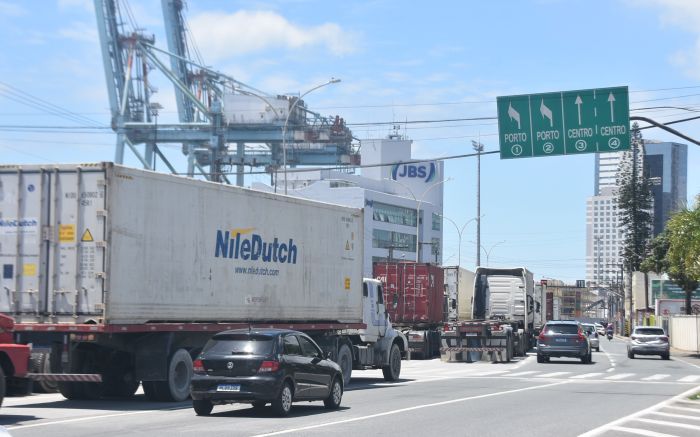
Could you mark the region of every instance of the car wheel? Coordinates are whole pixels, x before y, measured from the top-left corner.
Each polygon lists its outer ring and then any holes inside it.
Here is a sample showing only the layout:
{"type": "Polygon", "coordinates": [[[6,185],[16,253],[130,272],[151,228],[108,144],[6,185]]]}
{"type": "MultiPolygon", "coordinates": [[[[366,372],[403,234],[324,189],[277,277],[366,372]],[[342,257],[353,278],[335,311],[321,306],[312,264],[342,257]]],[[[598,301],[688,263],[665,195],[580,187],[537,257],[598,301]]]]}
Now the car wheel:
{"type": "Polygon", "coordinates": [[[212,402],[208,400],[193,400],[193,406],[195,413],[199,416],[209,416],[213,408],[212,402]]]}
{"type": "Polygon", "coordinates": [[[544,363],[545,361],[545,357],[542,355],[538,354],[537,357],[537,362],[540,363],[544,363]]]}
{"type": "Polygon", "coordinates": [[[293,397],[293,392],[291,386],[289,382],[285,382],[277,397],[271,404],[272,408],[277,415],[283,417],[288,415],[291,409],[293,397]]]}
{"type": "Polygon", "coordinates": [[[389,361],[389,365],[382,368],[383,376],[386,381],[395,381],[399,379],[401,367],[401,355],[399,347],[395,343],[391,348],[390,352],[389,361]]]}
{"type": "Polygon", "coordinates": [[[324,399],[324,404],[327,409],[339,409],[343,393],[343,389],[338,377],[336,377],[332,383],[330,392],[328,398],[324,399]]]}
{"type": "Polygon", "coordinates": [[[668,354],[663,354],[662,357],[662,359],[667,360],[671,359],[670,358],[670,354],[666,353],[668,354]]]}
{"type": "Polygon", "coordinates": [[[267,403],[263,401],[256,401],[252,402],[252,407],[257,410],[263,409],[266,405],[267,403]]]}
{"type": "Polygon", "coordinates": [[[633,359],[635,358],[635,354],[630,351],[628,351],[628,358],[633,359]]]}
{"type": "Polygon", "coordinates": [[[598,347],[600,346],[596,347],[596,352],[600,352],[600,347],[598,347]]]}

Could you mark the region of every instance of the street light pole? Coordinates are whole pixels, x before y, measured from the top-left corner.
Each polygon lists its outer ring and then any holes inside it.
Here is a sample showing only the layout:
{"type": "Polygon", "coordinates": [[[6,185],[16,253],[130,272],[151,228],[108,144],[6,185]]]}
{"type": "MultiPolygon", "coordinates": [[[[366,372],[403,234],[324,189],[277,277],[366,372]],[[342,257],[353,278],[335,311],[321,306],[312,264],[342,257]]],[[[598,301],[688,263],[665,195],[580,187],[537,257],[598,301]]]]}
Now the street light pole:
{"type": "Polygon", "coordinates": [[[458,234],[458,264],[457,262],[458,269],[461,265],[461,246],[462,234],[467,225],[473,221],[477,220],[476,217],[471,219],[464,223],[461,228],[451,219],[441,214],[442,218],[447,220],[454,225],[456,230],[458,234]]]}
{"type": "Polygon", "coordinates": [[[484,148],[483,144],[478,141],[472,140],[472,144],[473,148],[477,153],[477,215],[476,213],[477,221],[476,243],[477,249],[476,266],[480,266],[480,219],[481,215],[480,210],[480,159],[481,153],[484,148]]]}
{"type": "Polygon", "coordinates": [[[479,250],[483,249],[486,254],[487,266],[489,266],[489,262],[490,254],[495,247],[501,244],[506,242],[504,239],[493,244],[488,250],[482,245],[478,246],[477,249],[479,250]]]}
{"type": "Polygon", "coordinates": [[[337,78],[331,78],[330,80],[322,84],[316,86],[310,89],[299,96],[292,105],[289,110],[287,114],[283,128],[282,142],[283,154],[284,187],[284,194],[287,195],[287,161],[286,140],[287,128],[289,119],[294,110],[297,105],[305,96],[314,91],[325,86],[336,83],[339,83],[341,80],[337,78]]]}

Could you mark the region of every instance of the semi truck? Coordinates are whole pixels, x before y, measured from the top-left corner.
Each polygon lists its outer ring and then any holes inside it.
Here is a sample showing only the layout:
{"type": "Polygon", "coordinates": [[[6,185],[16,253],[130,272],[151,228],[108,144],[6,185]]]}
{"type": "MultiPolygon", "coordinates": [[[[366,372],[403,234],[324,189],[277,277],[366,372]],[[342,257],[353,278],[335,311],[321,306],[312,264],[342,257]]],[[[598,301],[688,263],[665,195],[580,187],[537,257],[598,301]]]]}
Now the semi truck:
{"type": "Polygon", "coordinates": [[[395,327],[403,332],[408,339],[409,349],[412,358],[417,358],[429,359],[439,355],[440,341],[440,332],[445,320],[445,298],[443,272],[443,268],[434,264],[409,262],[386,261],[373,263],[373,276],[382,282],[388,313],[395,327]]]}
{"type": "Polygon", "coordinates": [[[141,384],[148,399],[180,402],[188,397],[193,360],[213,333],[234,328],[278,327],[306,331],[341,366],[346,385],[354,369],[381,368],[386,380],[397,380],[408,345],[405,336],[393,328],[387,315],[380,282],[363,278],[363,210],[356,209],[106,163],[67,165],[0,165],[0,263],[1,267],[0,310],[15,319],[15,343],[31,345],[45,373],[74,375],[72,380],[55,378],[59,390],[67,399],[94,399],[103,396],[132,396],[141,384]]]}
{"type": "Polygon", "coordinates": [[[535,315],[534,281],[532,273],[525,268],[499,268],[477,267],[474,277],[472,312],[470,320],[460,320],[446,323],[442,336],[441,356],[446,361],[470,361],[481,358],[483,353],[488,353],[493,361],[508,361],[515,356],[524,356],[533,344],[535,315]]]}

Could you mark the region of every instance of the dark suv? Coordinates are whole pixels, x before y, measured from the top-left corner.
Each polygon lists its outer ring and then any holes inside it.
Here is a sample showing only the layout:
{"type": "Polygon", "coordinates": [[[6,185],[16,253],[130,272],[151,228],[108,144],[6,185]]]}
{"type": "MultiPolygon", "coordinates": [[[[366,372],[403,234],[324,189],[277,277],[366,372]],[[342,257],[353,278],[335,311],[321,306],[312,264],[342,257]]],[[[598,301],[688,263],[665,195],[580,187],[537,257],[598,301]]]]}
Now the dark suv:
{"type": "Polygon", "coordinates": [[[549,321],[542,329],[538,337],[537,354],[537,359],[538,363],[548,362],[551,357],[569,357],[580,358],[582,363],[592,363],[591,345],[588,337],[583,331],[581,324],[576,321],[549,321]]]}
{"type": "Polygon", "coordinates": [[[217,333],[206,345],[194,363],[194,373],[191,384],[193,407],[197,415],[209,415],[216,404],[239,403],[251,403],[254,408],[263,408],[268,402],[278,415],[285,416],[289,413],[293,401],[308,401],[323,400],[327,408],[334,409],[339,407],[343,392],[343,379],[340,367],[326,356],[311,338],[300,332],[288,330],[266,329],[241,329],[217,333]]]}

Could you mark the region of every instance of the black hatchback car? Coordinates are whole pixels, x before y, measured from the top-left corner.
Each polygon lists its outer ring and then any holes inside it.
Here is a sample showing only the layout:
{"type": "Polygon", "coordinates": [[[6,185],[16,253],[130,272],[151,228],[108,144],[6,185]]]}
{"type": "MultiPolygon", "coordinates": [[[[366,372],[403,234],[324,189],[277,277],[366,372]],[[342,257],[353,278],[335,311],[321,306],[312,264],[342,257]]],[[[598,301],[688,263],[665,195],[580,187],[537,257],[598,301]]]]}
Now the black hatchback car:
{"type": "Polygon", "coordinates": [[[323,400],[328,409],[337,409],[340,405],[343,392],[343,379],[340,367],[328,358],[311,338],[300,332],[289,330],[267,329],[240,329],[217,333],[207,343],[194,363],[194,373],[191,384],[193,407],[197,415],[210,415],[214,405],[233,403],[251,403],[254,408],[264,408],[268,402],[278,415],[285,416],[289,413],[293,401],[312,401],[323,400]]]}
{"type": "Polygon", "coordinates": [[[537,363],[549,362],[551,357],[569,357],[580,358],[581,362],[589,365],[592,361],[591,347],[589,338],[584,332],[581,324],[576,321],[548,321],[542,329],[538,337],[537,354],[537,363]]]}

